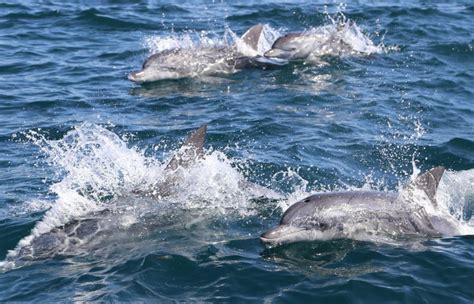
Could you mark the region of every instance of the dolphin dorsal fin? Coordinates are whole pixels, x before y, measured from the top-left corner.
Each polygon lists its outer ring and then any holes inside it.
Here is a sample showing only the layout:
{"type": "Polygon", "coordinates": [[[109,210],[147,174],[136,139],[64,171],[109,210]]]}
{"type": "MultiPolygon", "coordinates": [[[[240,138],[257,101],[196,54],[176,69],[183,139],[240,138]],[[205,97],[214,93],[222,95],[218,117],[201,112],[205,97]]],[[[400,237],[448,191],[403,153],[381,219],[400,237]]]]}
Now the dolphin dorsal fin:
{"type": "Polygon", "coordinates": [[[253,50],[258,51],[258,45],[261,34],[263,30],[263,24],[258,24],[250,28],[242,35],[241,39],[249,46],[253,49],[253,50]]]}
{"type": "Polygon", "coordinates": [[[202,157],[203,153],[203,148],[207,130],[207,125],[203,125],[192,133],[189,136],[185,141],[182,146],[174,156],[168,164],[166,168],[168,170],[176,170],[179,166],[184,167],[189,166],[192,162],[198,158],[202,157]]]}
{"type": "Polygon", "coordinates": [[[420,175],[415,179],[414,184],[417,188],[422,189],[427,195],[431,202],[435,205],[437,204],[435,198],[437,189],[442,176],[445,170],[445,168],[441,166],[438,166],[420,175]]]}

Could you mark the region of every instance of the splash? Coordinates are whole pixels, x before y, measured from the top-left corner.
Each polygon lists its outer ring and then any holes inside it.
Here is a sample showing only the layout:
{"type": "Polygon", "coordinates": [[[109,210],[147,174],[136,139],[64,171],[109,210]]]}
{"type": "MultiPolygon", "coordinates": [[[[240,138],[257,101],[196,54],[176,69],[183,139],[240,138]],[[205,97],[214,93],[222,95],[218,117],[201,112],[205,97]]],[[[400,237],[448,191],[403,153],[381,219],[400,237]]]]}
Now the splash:
{"type": "Polygon", "coordinates": [[[312,28],[304,32],[304,36],[310,45],[304,47],[310,47],[310,52],[306,60],[307,62],[322,65],[326,64],[320,57],[328,56],[342,58],[352,56],[364,56],[383,53],[388,50],[382,44],[376,45],[367,35],[363,33],[361,29],[354,21],[343,19],[338,21],[334,21],[330,24],[315,28],[312,28]]]}
{"type": "Polygon", "coordinates": [[[258,55],[262,56],[266,51],[270,49],[274,41],[281,35],[279,31],[266,24],[263,24],[263,28],[257,44],[257,50],[253,49],[246,43],[234,32],[229,28],[225,28],[223,35],[220,35],[215,32],[205,31],[196,32],[194,31],[187,31],[180,34],[173,33],[172,35],[164,36],[149,36],[144,39],[144,46],[149,50],[150,55],[173,49],[188,49],[211,48],[234,48],[239,53],[244,56],[248,56],[253,57],[258,55]]]}
{"type": "MultiPolygon", "coordinates": [[[[424,191],[420,189],[406,188],[401,188],[400,195],[404,200],[406,204],[405,208],[410,208],[413,210],[422,209],[428,216],[435,230],[446,236],[463,235],[470,235],[474,234],[474,227],[470,221],[472,210],[469,208],[474,194],[474,170],[455,172],[445,171],[440,181],[436,194],[434,204],[428,197],[424,191]]],[[[419,171],[414,164],[414,174],[419,171]]]]}
{"type": "Polygon", "coordinates": [[[143,44],[150,51],[150,55],[173,49],[193,49],[201,47],[222,47],[229,46],[225,36],[223,37],[219,37],[214,33],[206,31],[196,32],[188,31],[181,34],[174,34],[166,36],[151,36],[145,37],[143,44]]]}
{"type": "Polygon", "coordinates": [[[310,193],[308,190],[308,186],[309,182],[299,175],[298,170],[294,170],[291,168],[287,168],[286,171],[277,172],[272,178],[272,188],[276,188],[278,189],[290,187],[290,191],[285,200],[278,201],[277,207],[284,211],[290,207],[293,203],[301,199],[310,195],[310,193]]]}
{"type": "MultiPolygon", "coordinates": [[[[384,46],[383,42],[376,44],[370,39],[354,21],[347,19],[343,13],[338,13],[335,17],[327,15],[328,24],[321,26],[308,29],[303,32],[303,37],[309,38],[312,47],[311,54],[308,60],[327,55],[340,57],[352,55],[367,55],[387,52],[394,48],[384,46]]],[[[167,36],[149,36],[144,39],[144,45],[149,51],[151,55],[172,49],[190,49],[220,47],[235,47],[236,51],[243,55],[252,57],[261,56],[271,48],[276,39],[284,34],[284,29],[276,29],[267,24],[263,24],[263,28],[257,46],[257,50],[251,48],[234,32],[230,29],[226,28],[223,35],[219,36],[216,32],[204,31],[199,32],[189,31],[179,34],[174,33],[167,36]]]]}
{"type": "Polygon", "coordinates": [[[375,44],[369,36],[363,32],[363,30],[353,20],[349,19],[341,12],[332,17],[328,13],[327,18],[331,24],[321,27],[322,32],[334,42],[338,40],[340,44],[345,44],[350,47],[347,49],[341,48],[343,55],[357,54],[366,55],[383,53],[393,49],[385,46],[382,40],[379,44],[375,44]],[[348,50],[347,54],[343,51],[348,50]]]}
{"type": "Polygon", "coordinates": [[[56,171],[60,180],[49,188],[57,197],[40,222],[35,226],[30,235],[21,240],[14,250],[9,252],[7,258],[11,260],[24,248],[31,244],[34,239],[68,223],[72,220],[105,210],[119,210],[120,216],[114,219],[118,225],[129,226],[140,220],[140,215],[176,208],[187,210],[198,210],[198,214],[218,216],[226,215],[247,216],[253,213],[248,200],[262,194],[253,191],[259,187],[249,187],[243,175],[234,168],[233,161],[218,151],[207,151],[203,158],[187,168],[180,167],[171,171],[166,168],[168,161],[160,161],[152,157],[145,156],[144,152],[134,147],[128,147],[127,141],[103,127],[89,123],[81,123],[59,140],[50,140],[38,132],[32,131],[28,135],[31,141],[40,147],[47,157],[47,161],[56,171]],[[167,194],[162,196],[152,192],[160,183],[168,187],[167,194]],[[169,182],[172,175],[172,183],[169,182]]]}
{"type": "MultiPolygon", "coordinates": [[[[461,171],[455,172],[446,170],[443,175],[440,181],[433,201],[429,198],[426,192],[419,188],[411,188],[400,185],[400,198],[402,198],[399,203],[403,203],[404,208],[417,212],[421,210],[426,213],[434,229],[444,236],[469,235],[474,234],[474,226],[471,220],[471,214],[472,210],[469,208],[474,194],[474,170],[461,171]]],[[[413,173],[409,180],[411,184],[420,171],[413,160],[413,173]]]]}
{"type": "Polygon", "coordinates": [[[450,214],[457,221],[464,224],[460,227],[461,231],[461,234],[467,235],[468,234],[474,234],[474,216],[473,218],[474,210],[474,169],[456,172],[446,171],[440,183],[436,197],[437,201],[444,213],[450,214]]]}
{"type": "Polygon", "coordinates": [[[282,35],[280,31],[271,27],[267,24],[263,24],[262,31],[258,40],[256,50],[252,48],[242,39],[229,29],[226,29],[225,36],[231,37],[230,40],[237,50],[239,52],[246,56],[254,57],[259,56],[263,56],[266,51],[270,50],[273,44],[278,37],[282,35]]]}
{"type": "MultiPolygon", "coordinates": [[[[418,158],[423,147],[418,145],[419,140],[424,136],[426,130],[422,123],[420,116],[419,118],[420,113],[405,115],[402,113],[398,115],[399,121],[393,123],[387,118],[385,130],[379,137],[376,148],[379,155],[376,165],[383,170],[385,174],[392,174],[402,180],[408,176],[413,182],[420,172],[416,165],[421,161],[418,158]],[[404,165],[410,163],[410,165],[404,165]]],[[[399,188],[403,185],[399,184],[399,188]]]]}
{"type": "Polygon", "coordinates": [[[308,63],[319,66],[324,66],[330,64],[326,57],[333,57],[340,58],[358,56],[365,56],[375,54],[383,53],[389,50],[382,43],[376,44],[370,39],[354,21],[347,19],[343,13],[339,13],[332,17],[327,13],[327,24],[317,27],[313,27],[304,31],[288,34],[276,41],[271,50],[265,54],[267,57],[294,60],[303,60],[308,63]]]}
{"type": "MultiPolygon", "coordinates": [[[[346,17],[344,13],[346,10],[346,4],[341,3],[341,4],[337,6],[335,13],[331,14],[326,6],[324,12],[327,25],[324,27],[327,35],[340,40],[349,46],[353,53],[363,55],[367,55],[385,53],[393,51],[399,51],[399,47],[395,45],[385,45],[384,41],[385,35],[381,33],[380,27],[375,32],[371,33],[366,32],[351,19],[346,17]],[[374,42],[374,38],[378,40],[378,44],[374,42]]],[[[377,20],[377,27],[380,26],[378,19],[377,20]]]]}

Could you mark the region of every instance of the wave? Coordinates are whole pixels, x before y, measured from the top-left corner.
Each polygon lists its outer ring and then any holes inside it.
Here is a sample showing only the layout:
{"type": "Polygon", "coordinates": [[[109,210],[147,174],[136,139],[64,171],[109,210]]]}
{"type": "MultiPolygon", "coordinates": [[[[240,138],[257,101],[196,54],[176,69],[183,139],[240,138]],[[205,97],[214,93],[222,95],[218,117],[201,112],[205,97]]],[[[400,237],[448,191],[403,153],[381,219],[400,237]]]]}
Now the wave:
{"type": "Polygon", "coordinates": [[[286,5],[273,4],[271,5],[257,5],[250,7],[237,5],[233,7],[239,10],[250,10],[250,12],[231,15],[226,17],[226,21],[244,21],[248,20],[252,21],[259,20],[265,22],[270,22],[274,23],[279,21],[292,22],[290,21],[297,22],[305,19],[306,24],[310,24],[321,23],[324,19],[326,15],[325,13],[314,13],[314,9],[310,7],[306,9],[301,7],[294,7],[290,11],[286,5]]]}
{"type": "Polygon", "coordinates": [[[81,22],[85,22],[89,26],[96,26],[103,29],[108,30],[126,30],[130,31],[139,30],[157,30],[163,28],[162,24],[158,23],[148,22],[133,22],[129,20],[125,19],[121,19],[109,16],[94,8],[92,8],[80,12],[75,19],[81,22]]]}
{"type": "Polygon", "coordinates": [[[474,52],[474,40],[469,42],[462,42],[440,43],[432,44],[430,47],[430,51],[436,54],[442,55],[445,57],[452,57],[456,58],[463,59],[463,62],[468,61],[472,61],[473,56],[474,52]]]}
{"type": "Polygon", "coordinates": [[[428,155],[432,155],[429,163],[435,163],[442,164],[446,166],[455,170],[461,170],[467,168],[474,167],[474,158],[472,154],[474,147],[474,142],[468,139],[462,138],[454,138],[446,142],[435,146],[427,146],[419,150],[422,152],[419,157],[428,157],[428,155]]]}
{"type": "Polygon", "coordinates": [[[159,12],[166,13],[190,13],[192,12],[182,7],[177,5],[168,4],[166,5],[160,5],[157,7],[156,8],[159,12]]]}
{"type": "Polygon", "coordinates": [[[47,19],[60,17],[65,15],[60,12],[61,11],[56,10],[52,11],[42,11],[35,13],[9,13],[1,17],[12,21],[30,20],[47,19]]]}
{"type": "Polygon", "coordinates": [[[1,70],[0,74],[15,74],[25,72],[29,72],[39,70],[49,70],[55,67],[57,67],[57,64],[53,62],[47,61],[43,62],[37,63],[34,64],[20,63],[13,63],[5,65],[0,66],[1,70]]]}

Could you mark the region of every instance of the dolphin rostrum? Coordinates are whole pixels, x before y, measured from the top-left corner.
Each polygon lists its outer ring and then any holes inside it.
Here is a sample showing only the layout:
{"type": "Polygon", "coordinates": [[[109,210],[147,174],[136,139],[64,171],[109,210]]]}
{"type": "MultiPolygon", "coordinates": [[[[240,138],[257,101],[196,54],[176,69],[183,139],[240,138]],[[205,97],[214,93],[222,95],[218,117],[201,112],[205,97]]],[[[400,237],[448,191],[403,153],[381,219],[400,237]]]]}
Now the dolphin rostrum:
{"type": "MultiPolygon", "coordinates": [[[[145,61],[141,70],[129,74],[128,79],[133,82],[142,83],[151,82],[168,79],[174,79],[189,78],[201,76],[212,76],[222,74],[229,74],[246,67],[255,66],[260,66],[264,64],[243,53],[234,45],[232,46],[202,46],[194,48],[179,48],[169,49],[152,55],[145,61]]],[[[258,52],[258,45],[262,34],[263,28],[263,24],[257,24],[246,31],[240,39],[243,43],[243,48],[249,50],[255,56],[258,52]]]]}
{"type": "Polygon", "coordinates": [[[378,192],[356,191],[320,193],[308,197],[294,204],[284,213],[278,226],[261,235],[261,239],[264,243],[273,244],[279,244],[300,241],[340,239],[344,238],[367,241],[392,242],[413,237],[438,237],[444,235],[456,235],[456,225],[449,219],[434,215],[428,209],[437,207],[435,196],[439,182],[445,170],[443,167],[436,167],[419,176],[398,193],[392,192],[378,192]],[[428,201],[428,206],[419,203],[420,198],[428,201]]]}

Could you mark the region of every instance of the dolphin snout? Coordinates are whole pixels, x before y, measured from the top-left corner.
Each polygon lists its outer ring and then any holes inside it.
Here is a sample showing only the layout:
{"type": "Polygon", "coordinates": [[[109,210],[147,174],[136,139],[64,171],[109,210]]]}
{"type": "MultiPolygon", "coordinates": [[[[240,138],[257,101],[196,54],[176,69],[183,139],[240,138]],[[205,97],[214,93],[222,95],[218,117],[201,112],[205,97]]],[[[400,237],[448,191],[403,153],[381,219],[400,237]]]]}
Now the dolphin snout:
{"type": "Polygon", "coordinates": [[[141,82],[141,78],[144,76],[144,72],[142,71],[134,71],[136,72],[132,72],[127,76],[128,80],[135,82],[141,82]]]}
{"type": "Polygon", "coordinates": [[[274,48],[264,53],[264,56],[268,58],[276,58],[285,59],[290,57],[291,55],[291,53],[287,51],[280,49],[274,48]]]}
{"type": "Polygon", "coordinates": [[[261,240],[266,243],[271,243],[280,242],[287,238],[292,236],[293,235],[306,230],[306,229],[298,227],[287,225],[280,225],[262,234],[260,237],[261,240]]]}
{"type": "Polygon", "coordinates": [[[275,231],[280,227],[276,227],[262,234],[261,235],[260,237],[262,241],[271,241],[273,239],[278,238],[278,231],[275,231]]]}

